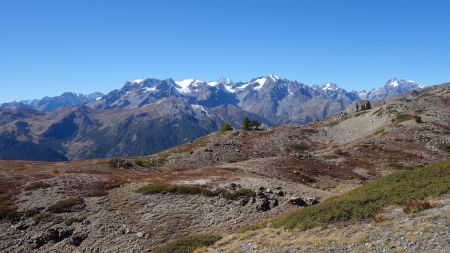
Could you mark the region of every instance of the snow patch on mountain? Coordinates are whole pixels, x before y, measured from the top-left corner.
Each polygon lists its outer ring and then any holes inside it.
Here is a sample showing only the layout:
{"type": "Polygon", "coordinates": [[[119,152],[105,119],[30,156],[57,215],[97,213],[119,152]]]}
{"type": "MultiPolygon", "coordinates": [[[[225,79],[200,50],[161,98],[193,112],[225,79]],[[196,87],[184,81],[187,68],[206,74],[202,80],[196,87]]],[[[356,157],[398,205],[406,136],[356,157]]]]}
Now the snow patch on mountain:
{"type": "Polygon", "coordinates": [[[131,82],[134,84],[141,84],[146,80],[144,79],[137,79],[131,82]]]}
{"type": "Polygon", "coordinates": [[[264,77],[262,78],[257,79],[252,83],[256,83],[259,84],[252,89],[254,90],[259,90],[263,87],[267,80],[268,79],[264,77]]]}
{"type": "Polygon", "coordinates": [[[336,84],[332,83],[327,83],[321,86],[321,87],[323,91],[335,91],[339,89],[336,84]]]}

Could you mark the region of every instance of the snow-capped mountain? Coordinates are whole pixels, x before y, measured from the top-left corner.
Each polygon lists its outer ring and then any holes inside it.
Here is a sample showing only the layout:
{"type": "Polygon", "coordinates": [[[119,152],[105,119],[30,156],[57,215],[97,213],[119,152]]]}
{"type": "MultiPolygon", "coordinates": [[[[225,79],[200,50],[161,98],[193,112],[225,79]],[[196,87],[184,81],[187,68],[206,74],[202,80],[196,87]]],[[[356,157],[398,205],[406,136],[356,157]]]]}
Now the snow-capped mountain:
{"type": "Polygon", "coordinates": [[[387,81],[385,85],[379,88],[375,88],[369,91],[359,91],[358,94],[361,99],[378,100],[386,98],[390,96],[398,95],[403,93],[421,89],[424,87],[420,85],[413,81],[402,78],[403,79],[392,78],[387,81]]]}
{"type": "Polygon", "coordinates": [[[268,125],[291,123],[307,123],[317,119],[322,119],[341,112],[350,104],[357,103],[359,99],[368,97],[376,99],[416,89],[418,85],[411,81],[391,79],[384,87],[367,92],[349,92],[333,83],[309,86],[299,82],[286,79],[271,74],[254,78],[247,82],[234,82],[226,78],[208,82],[191,78],[177,81],[170,79],[163,80],[148,78],[125,82],[123,87],[103,95],[98,93],[87,95],[72,93],[66,93],[56,97],[10,103],[0,106],[0,141],[16,147],[13,153],[3,153],[5,159],[34,159],[57,160],[118,156],[145,155],[188,141],[214,131],[224,122],[229,122],[235,127],[240,127],[243,118],[247,116],[268,125]]]}
{"type": "Polygon", "coordinates": [[[39,111],[46,112],[58,109],[64,106],[71,105],[80,105],[91,102],[95,101],[103,96],[103,94],[99,92],[95,92],[90,94],[84,95],[84,94],[69,92],[65,92],[59,96],[49,97],[45,97],[41,99],[26,100],[18,101],[7,103],[0,105],[1,108],[27,108],[34,109],[39,111]]]}
{"type": "Polygon", "coordinates": [[[156,102],[164,98],[172,97],[184,100],[193,105],[200,105],[206,108],[224,105],[234,105],[245,111],[257,114],[274,124],[289,123],[306,123],[315,119],[322,119],[341,111],[349,104],[358,99],[377,100],[421,88],[416,82],[405,79],[392,78],[382,87],[373,89],[369,91],[353,91],[349,92],[339,87],[334,83],[328,83],[309,86],[299,82],[282,78],[272,74],[256,77],[247,82],[234,82],[227,78],[223,77],[216,81],[204,81],[191,78],[177,81],[171,79],[161,80],[153,78],[145,78],[126,82],[121,89],[114,90],[107,94],[96,93],[85,95],[68,92],[56,97],[46,97],[39,99],[7,103],[0,106],[4,108],[29,108],[45,112],[54,110],[67,105],[80,105],[84,104],[97,109],[124,108],[139,108],[156,102]]]}
{"type": "Polygon", "coordinates": [[[254,78],[247,82],[241,82],[233,83],[230,79],[224,78],[208,82],[191,78],[177,81],[171,79],[161,80],[149,78],[127,82],[121,89],[113,91],[88,105],[98,109],[119,108],[133,108],[145,106],[167,97],[174,97],[185,100],[192,104],[197,104],[209,108],[224,105],[234,105],[246,111],[260,116],[272,124],[291,123],[306,123],[312,120],[324,118],[343,110],[345,106],[358,98],[354,92],[348,92],[332,83],[311,87],[304,84],[286,79],[271,74],[254,78]]]}

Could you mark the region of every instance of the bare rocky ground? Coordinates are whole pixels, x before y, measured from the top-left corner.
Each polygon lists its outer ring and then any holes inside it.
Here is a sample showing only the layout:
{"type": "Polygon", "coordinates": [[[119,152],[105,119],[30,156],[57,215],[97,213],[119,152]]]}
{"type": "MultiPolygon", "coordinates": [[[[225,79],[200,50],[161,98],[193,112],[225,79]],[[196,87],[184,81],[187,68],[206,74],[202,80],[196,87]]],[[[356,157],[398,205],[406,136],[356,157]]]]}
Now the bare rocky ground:
{"type": "MultiPolygon", "coordinates": [[[[214,133],[191,142],[147,157],[119,159],[113,163],[104,159],[51,163],[22,161],[0,161],[0,200],[8,199],[18,211],[18,217],[12,221],[0,220],[0,252],[148,252],[163,243],[191,234],[210,232],[231,232],[245,225],[272,218],[286,211],[302,207],[291,203],[294,198],[323,200],[393,171],[431,163],[448,158],[450,153],[450,85],[441,85],[418,94],[399,97],[367,111],[341,113],[324,122],[315,122],[305,126],[287,125],[259,131],[214,133]],[[257,195],[246,202],[244,199],[230,200],[220,196],[162,194],[144,195],[134,192],[138,188],[149,183],[198,186],[212,190],[225,189],[232,191],[240,188],[253,190],[257,195]],[[55,213],[49,212],[49,206],[70,197],[82,199],[79,204],[55,213]]],[[[334,248],[338,251],[381,251],[387,237],[394,237],[392,226],[412,227],[425,221],[430,213],[436,214],[436,223],[426,227],[438,241],[448,234],[448,200],[443,200],[442,206],[414,216],[399,216],[389,221],[374,225],[366,224],[348,228],[337,227],[322,231],[298,232],[304,238],[319,238],[336,235],[351,238],[347,241],[323,244],[324,251],[334,248]],[[352,238],[364,238],[364,231],[377,232],[368,234],[367,240],[353,243],[352,238]],[[373,239],[376,234],[381,241],[373,239]]],[[[265,243],[266,235],[250,234],[249,239],[255,240],[254,244],[229,240],[211,251],[221,251],[236,245],[235,251],[252,252],[263,248],[272,252],[279,244],[265,243]]],[[[288,251],[322,249],[320,245],[312,248],[280,243],[280,252],[288,251]]],[[[415,250],[426,249],[431,245],[427,236],[418,234],[421,241],[415,250]]],[[[294,240],[296,236],[283,231],[267,231],[283,235],[282,242],[294,240]]],[[[406,241],[400,238],[392,241],[396,249],[401,249],[406,241]]]]}

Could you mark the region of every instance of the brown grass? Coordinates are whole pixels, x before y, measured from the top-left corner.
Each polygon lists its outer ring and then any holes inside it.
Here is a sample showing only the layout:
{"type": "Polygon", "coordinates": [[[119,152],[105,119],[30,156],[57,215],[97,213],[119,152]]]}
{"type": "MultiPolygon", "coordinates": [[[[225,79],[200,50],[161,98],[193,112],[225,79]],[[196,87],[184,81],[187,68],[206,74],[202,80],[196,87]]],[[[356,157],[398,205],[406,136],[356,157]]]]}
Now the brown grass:
{"type": "Polygon", "coordinates": [[[431,204],[426,200],[410,200],[408,201],[407,201],[403,209],[406,214],[417,213],[423,210],[432,208],[431,204]]]}

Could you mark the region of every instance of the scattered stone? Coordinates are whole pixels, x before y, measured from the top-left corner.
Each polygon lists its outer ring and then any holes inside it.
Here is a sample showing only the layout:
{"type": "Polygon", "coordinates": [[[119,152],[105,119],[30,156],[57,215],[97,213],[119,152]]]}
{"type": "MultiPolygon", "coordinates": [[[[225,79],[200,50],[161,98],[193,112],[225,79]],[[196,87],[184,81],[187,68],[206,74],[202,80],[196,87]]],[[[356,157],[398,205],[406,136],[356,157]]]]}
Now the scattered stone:
{"type": "Polygon", "coordinates": [[[307,204],[302,198],[298,197],[294,197],[296,196],[289,198],[289,203],[294,205],[301,206],[307,206],[307,204]]]}
{"type": "Polygon", "coordinates": [[[267,211],[271,209],[269,200],[267,199],[262,199],[262,203],[256,207],[257,211],[262,212],[263,212],[267,211]]]}
{"type": "Polygon", "coordinates": [[[40,237],[37,237],[33,239],[32,239],[31,243],[33,248],[36,249],[41,247],[45,244],[47,243],[45,239],[39,236],[40,237]]]}
{"type": "Polygon", "coordinates": [[[320,202],[320,198],[316,197],[310,197],[306,199],[306,203],[308,206],[318,204],[320,202]]]}
{"type": "Polygon", "coordinates": [[[128,168],[126,169],[133,167],[133,162],[125,159],[113,159],[109,162],[114,166],[112,167],[119,168],[128,168]]]}
{"type": "Polygon", "coordinates": [[[85,235],[71,235],[69,239],[69,243],[76,246],[79,246],[86,237],[85,235]]]}

